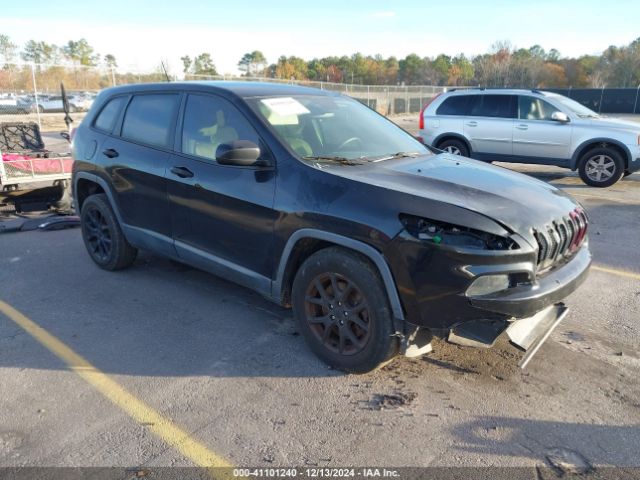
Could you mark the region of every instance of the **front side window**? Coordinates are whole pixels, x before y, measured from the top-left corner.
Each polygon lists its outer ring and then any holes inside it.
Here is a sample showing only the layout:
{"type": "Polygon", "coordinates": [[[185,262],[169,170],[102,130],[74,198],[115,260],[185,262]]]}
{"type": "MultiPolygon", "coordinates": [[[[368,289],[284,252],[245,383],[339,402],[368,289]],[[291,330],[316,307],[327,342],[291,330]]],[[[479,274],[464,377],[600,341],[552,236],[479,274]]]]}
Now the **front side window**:
{"type": "Polygon", "coordinates": [[[153,146],[168,148],[172,144],[171,137],[171,131],[179,103],[179,94],[149,94],[134,96],[126,111],[122,128],[122,137],[131,140],[153,146]]]}
{"type": "Polygon", "coordinates": [[[257,133],[244,116],[228,101],[218,97],[193,94],[188,97],[185,110],[182,133],[182,152],[203,158],[215,160],[217,150],[220,145],[238,140],[247,140],[259,145],[259,138],[257,133]]]}
{"type": "Polygon", "coordinates": [[[552,114],[559,110],[547,102],[539,98],[528,96],[519,96],[519,119],[524,120],[552,120],[552,114]]]}
{"type": "Polygon", "coordinates": [[[105,132],[110,133],[114,127],[121,110],[126,102],[126,97],[117,97],[110,100],[103,108],[98,115],[94,123],[95,127],[105,132]]]}
{"type": "Polygon", "coordinates": [[[475,95],[472,100],[469,115],[474,116],[504,118],[516,118],[516,104],[514,95],[494,95],[488,94],[486,95],[475,95]]]}
{"type": "Polygon", "coordinates": [[[272,127],[279,139],[301,158],[333,161],[339,159],[356,160],[382,160],[406,154],[427,155],[431,152],[412,136],[358,101],[340,96],[295,95],[291,96],[247,99],[247,104],[272,127]]]}

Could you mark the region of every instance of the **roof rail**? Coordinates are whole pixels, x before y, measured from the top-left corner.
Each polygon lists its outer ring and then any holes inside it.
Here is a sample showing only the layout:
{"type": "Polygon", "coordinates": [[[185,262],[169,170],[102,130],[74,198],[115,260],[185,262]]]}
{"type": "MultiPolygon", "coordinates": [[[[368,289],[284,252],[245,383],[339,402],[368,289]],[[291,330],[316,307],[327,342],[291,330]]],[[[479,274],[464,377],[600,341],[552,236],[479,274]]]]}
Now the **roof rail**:
{"type": "Polygon", "coordinates": [[[468,87],[462,88],[454,87],[456,88],[449,89],[448,88],[447,93],[457,91],[479,90],[485,90],[485,87],[468,87]]]}

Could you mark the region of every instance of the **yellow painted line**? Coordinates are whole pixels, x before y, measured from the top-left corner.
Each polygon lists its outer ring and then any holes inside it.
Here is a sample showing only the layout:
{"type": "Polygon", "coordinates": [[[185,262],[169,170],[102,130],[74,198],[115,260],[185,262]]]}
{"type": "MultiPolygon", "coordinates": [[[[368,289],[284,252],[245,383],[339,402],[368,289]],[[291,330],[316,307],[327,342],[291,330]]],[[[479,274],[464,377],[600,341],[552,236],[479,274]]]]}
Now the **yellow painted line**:
{"type": "Polygon", "coordinates": [[[638,273],[628,271],[624,270],[611,268],[607,267],[601,267],[596,265],[592,265],[591,269],[598,271],[615,275],[630,278],[637,280],[640,280],[640,274],[638,273]]]}
{"type": "Polygon", "coordinates": [[[157,436],[200,467],[233,467],[230,463],[195,440],[191,438],[189,434],[158,412],[134,396],[107,375],[103,373],[61,341],[4,301],[0,300],[0,311],[66,364],[73,371],[137,422],[143,424],[157,436]]]}
{"type": "Polygon", "coordinates": [[[613,197],[608,197],[600,195],[586,194],[577,193],[569,192],[570,196],[576,196],[588,198],[596,198],[605,201],[611,201],[625,204],[634,205],[640,205],[640,201],[629,201],[613,197]]]}

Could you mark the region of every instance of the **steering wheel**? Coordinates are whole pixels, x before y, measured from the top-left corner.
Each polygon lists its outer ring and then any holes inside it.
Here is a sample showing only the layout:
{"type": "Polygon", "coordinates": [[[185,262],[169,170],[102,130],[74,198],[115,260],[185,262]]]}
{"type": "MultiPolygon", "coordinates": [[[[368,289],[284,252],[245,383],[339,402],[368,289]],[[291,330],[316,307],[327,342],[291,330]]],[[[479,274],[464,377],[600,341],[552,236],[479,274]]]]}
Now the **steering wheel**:
{"type": "Polygon", "coordinates": [[[337,151],[341,151],[343,149],[347,146],[353,143],[359,143],[361,147],[362,145],[362,140],[358,137],[352,137],[347,139],[343,142],[337,147],[337,151]]]}

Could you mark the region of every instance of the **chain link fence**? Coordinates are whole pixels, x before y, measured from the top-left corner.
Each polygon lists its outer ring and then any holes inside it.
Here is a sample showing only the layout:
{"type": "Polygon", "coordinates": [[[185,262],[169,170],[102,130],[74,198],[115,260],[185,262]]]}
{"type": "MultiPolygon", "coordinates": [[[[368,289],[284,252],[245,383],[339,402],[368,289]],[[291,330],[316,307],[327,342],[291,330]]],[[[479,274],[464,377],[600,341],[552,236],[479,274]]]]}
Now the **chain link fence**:
{"type": "Polygon", "coordinates": [[[383,85],[365,85],[302,80],[286,80],[262,77],[217,76],[203,75],[186,75],[185,80],[215,80],[238,81],[255,81],[293,84],[341,93],[352,97],[358,100],[384,115],[396,115],[420,112],[425,103],[438,94],[453,88],[461,88],[459,87],[433,86],[405,86],[383,85]]]}

